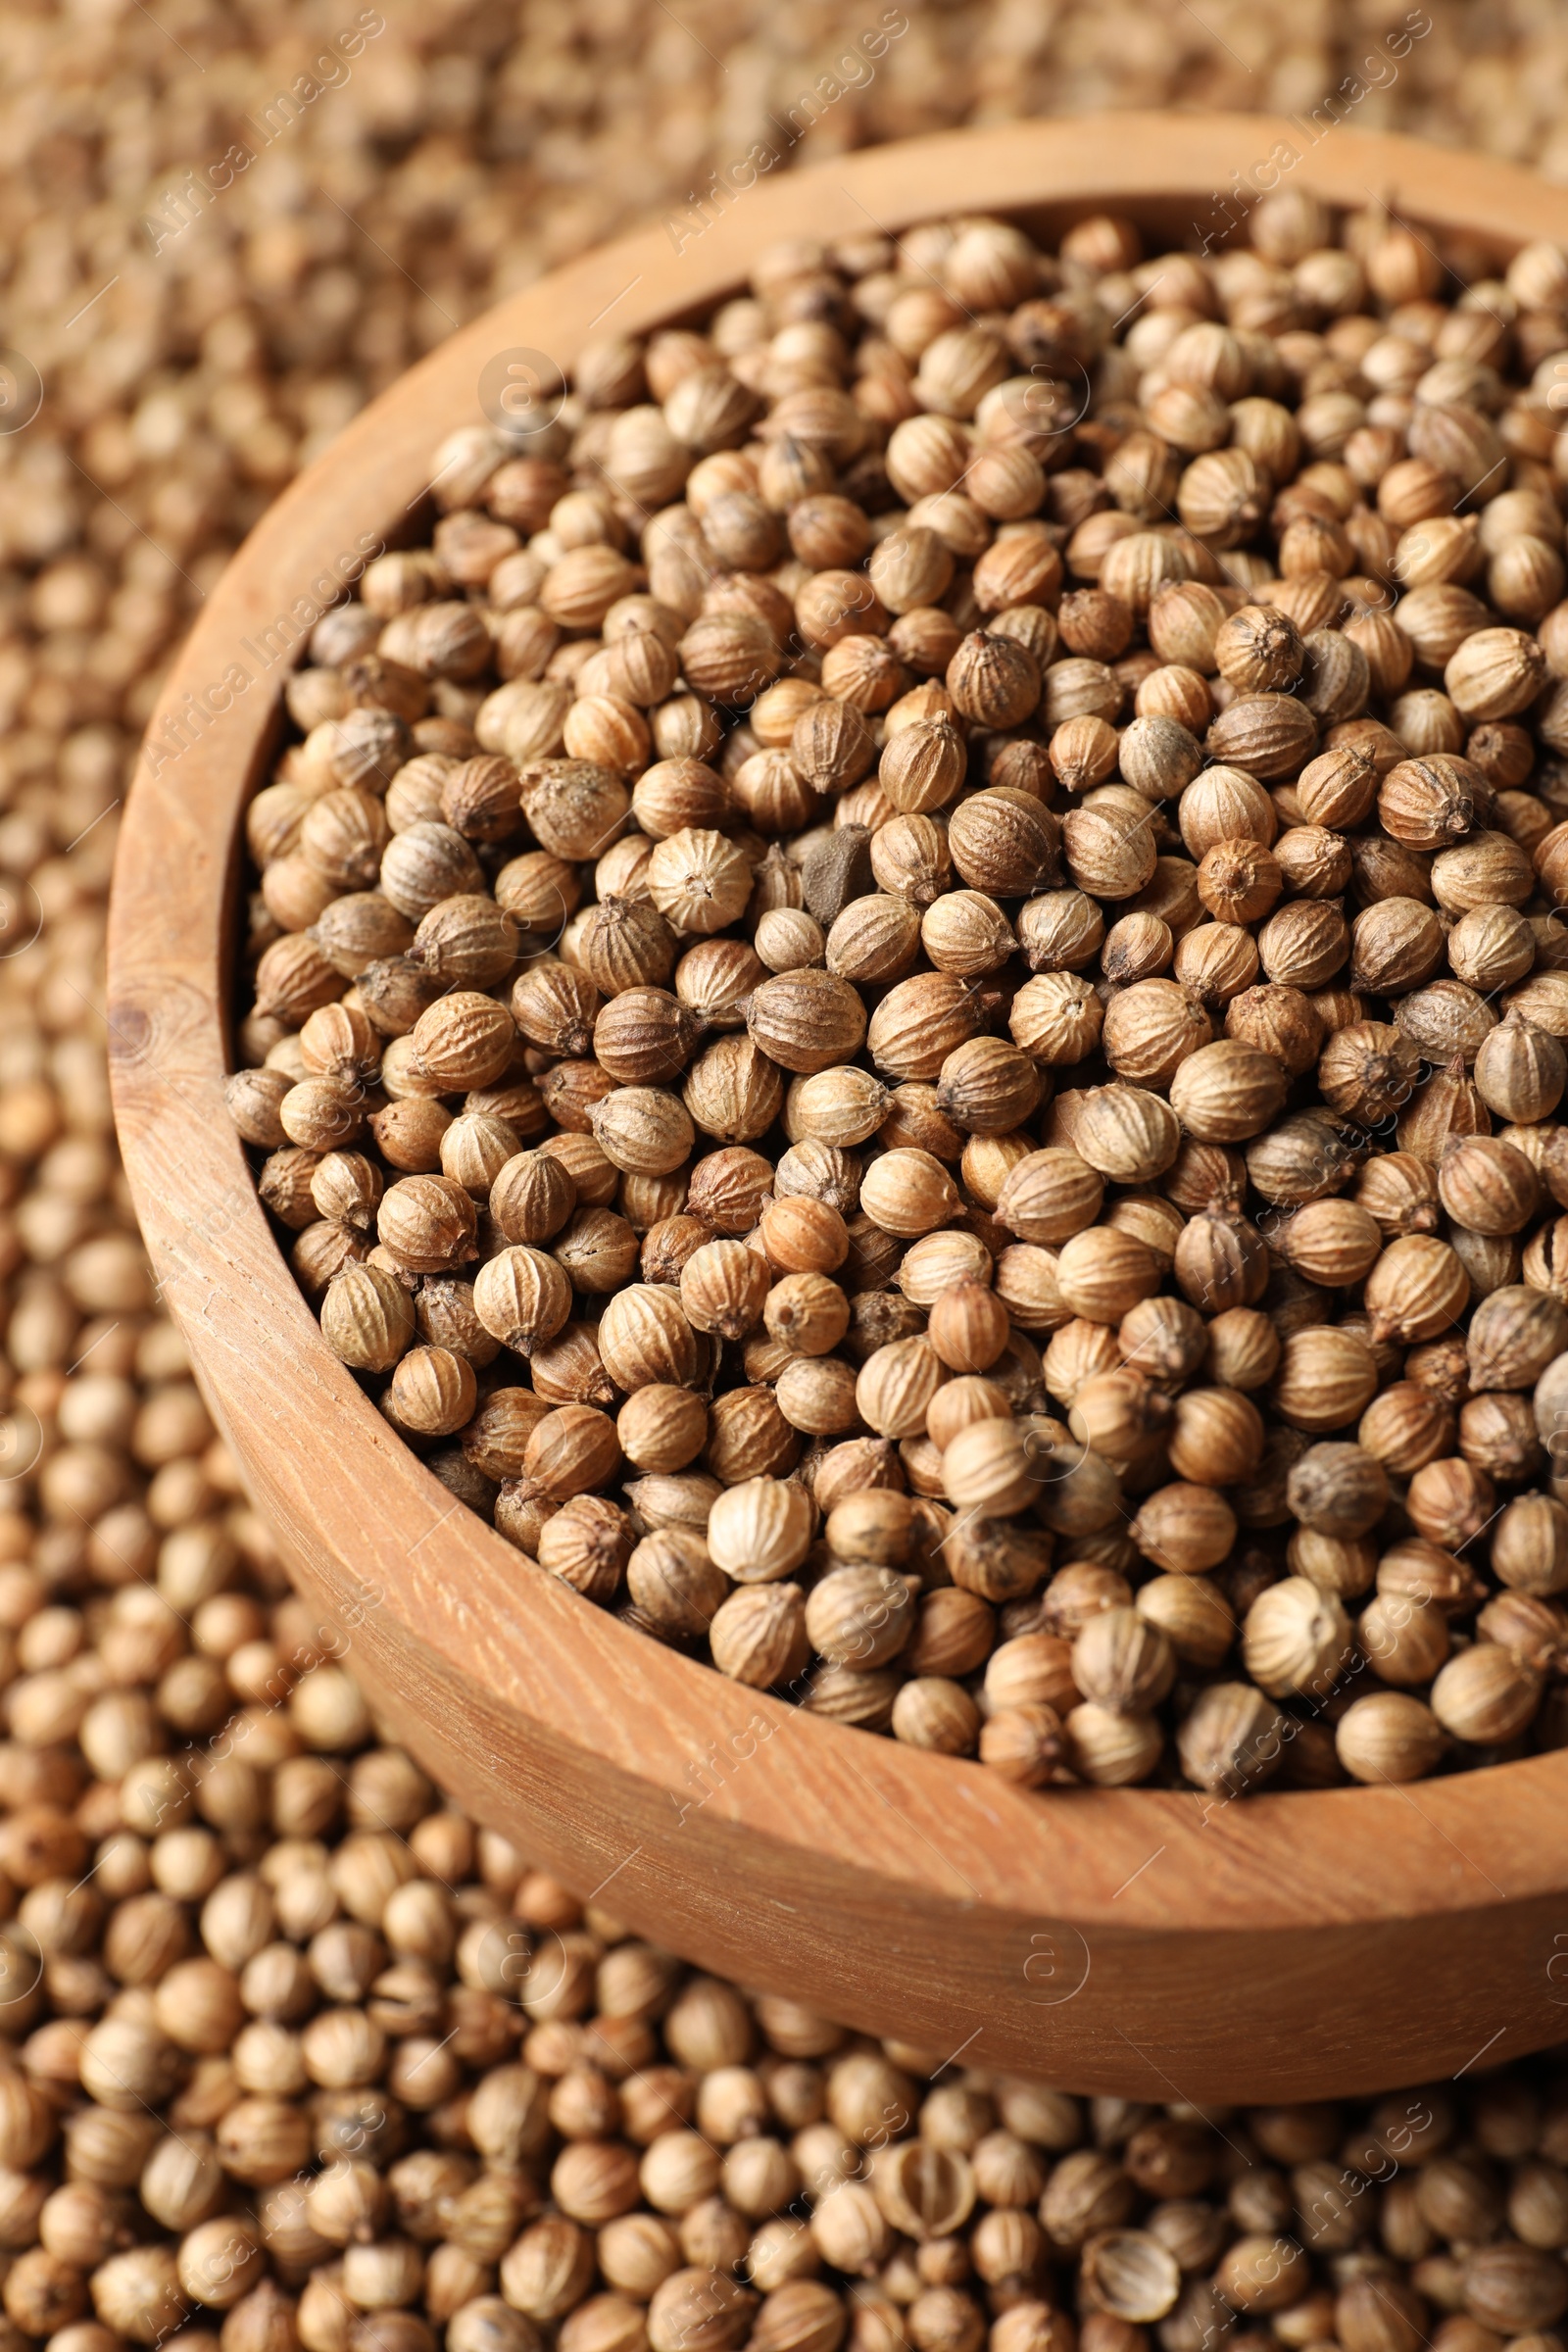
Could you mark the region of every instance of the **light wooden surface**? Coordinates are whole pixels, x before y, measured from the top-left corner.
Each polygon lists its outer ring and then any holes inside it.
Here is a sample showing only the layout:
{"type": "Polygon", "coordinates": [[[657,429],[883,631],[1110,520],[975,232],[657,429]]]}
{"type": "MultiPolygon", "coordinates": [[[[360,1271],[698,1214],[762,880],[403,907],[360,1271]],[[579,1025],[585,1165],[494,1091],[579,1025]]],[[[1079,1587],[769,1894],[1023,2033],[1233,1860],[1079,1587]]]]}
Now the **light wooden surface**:
{"type": "Polygon", "coordinates": [[[760,1696],[623,1629],[530,1564],[454,1500],[393,1434],[325,1348],[270,1233],[221,1103],[241,812],[274,735],[283,662],[265,667],[258,635],[368,534],[394,542],[418,505],[434,446],[455,424],[479,421],[478,377],[494,355],[521,346],[569,363],[591,328],[635,331],[702,310],[742,283],[749,256],[770,239],[906,223],[956,209],[1020,211],[1045,227],[1114,205],[1189,243],[1218,217],[1210,196],[1287,143],[1304,152],[1288,179],[1350,206],[1380,196],[1416,222],[1478,230],[1504,251],[1542,233],[1568,242],[1568,195],[1511,168],[1338,128],[1313,148],[1301,126],[1255,118],[1125,116],[991,128],[869,152],[760,184],[681,251],[662,226],[584,258],[455,335],[356,421],[266,516],[212,596],[167,685],[152,734],[239,662],[253,680],[178,758],[138,775],[122,836],[111,927],[110,1045],[122,1146],[153,1263],[227,1439],[302,1587],[344,1628],[350,1663],[408,1744],[467,1808],[640,1930],[723,1972],[971,2064],[1029,2069],[1066,2087],[1175,2099],[1297,2098],[1452,2074],[1568,2037],[1568,1754],[1403,1788],[1266,1795],[1214,1808],[1193,1795],[1137,1791],[1021,1794],[979,1766],[916,1753],[760,1696]]]}

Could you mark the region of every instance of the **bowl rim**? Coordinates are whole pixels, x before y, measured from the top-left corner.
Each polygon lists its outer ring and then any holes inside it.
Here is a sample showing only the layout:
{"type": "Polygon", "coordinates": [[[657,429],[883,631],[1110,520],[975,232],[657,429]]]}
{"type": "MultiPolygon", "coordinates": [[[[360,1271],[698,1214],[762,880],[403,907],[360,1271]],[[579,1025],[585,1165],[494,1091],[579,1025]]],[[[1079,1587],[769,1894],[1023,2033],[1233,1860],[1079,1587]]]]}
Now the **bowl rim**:
{"type": "Polygon", "coordinates": [[[159,1287],[187,1339],[202,1386],[288,1556],[320,1561],[323,1520],[341,1620],[368,1661],[411,1658],[452,1702],[457,1783],[479,1799],[520,1723],[550,1769],[581,1775],[581,1850],[602,1858],[626,1916],[657,1912],[667,1844],[695,1813],[746,1898],[822,1869],[864,1888],[884,1923],[931,1895],[1000,1923],[1022,1980],[1039,1941],[1015,1941],[1032,1920],[1048,1935],[1094,1928],[1096,1954],[1125,1938],[1317,1930],[1533,1905],[1568,1886],[1568,1755],[1545,1755],[1403,1788],[1264,1792],[1234,1804],[1147,1788],[1022,1793],[982,1766],[854,1734],[676,1655],[582,1602],[460,1505],[393,1433],[327,1348],[275,1242],[223,1107],[230,922],[244,808],[274,736],[279,684],[326,587],[394,522],[420,508],[432,448],[456,424],[480,421],[476,378],[498,352],[532,345],[568,364],[590,331],[637,331],[706,310],[741,284],[755,250],[779,236],[842,235],[847,219],[893,230],[962,207],[1055,222],[1119,206],[1144,219],[1179,220],[1292,146],[1291,182],[1344,206],[1383,197],[1399,216],[1511,249],[1539,234],[1568,240],[1568,194],[1516,168],[1342,125],[1307,147],[1298,117],[1131,114],[1019,123],[885,146],[760,181],[700,223],[692,213],[600,248],[514,295],[441,344],[361,414],[261,519],[213,592],[162,689],[120,835],[110,924],[108,1034],[121,1147],[159,1287]]]}

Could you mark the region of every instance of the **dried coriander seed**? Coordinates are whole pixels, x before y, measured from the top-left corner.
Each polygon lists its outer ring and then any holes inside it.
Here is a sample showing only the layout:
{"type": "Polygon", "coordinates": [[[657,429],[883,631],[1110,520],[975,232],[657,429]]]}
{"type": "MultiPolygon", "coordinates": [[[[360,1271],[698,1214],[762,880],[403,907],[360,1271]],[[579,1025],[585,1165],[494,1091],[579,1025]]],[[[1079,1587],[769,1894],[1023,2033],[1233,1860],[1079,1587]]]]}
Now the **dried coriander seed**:
{"type": "MultiPolygon", "coordinates": [[[[1414,1778],[1559,1735],[1555,1444],[1568,1330],[1568,1177],[1559,1152],[1568,959],[1549,909],[1568,874],[1555,788],[1562,537],[1529,382],[1568,278],[1550,247],[1519,257],[1501,293],[1448,293],[1406,231],[1283,192],[1253,208],[1253,250],[1148,259],[1126,223],[1085,222],[1054,254],[991,220],[762,257],[749,292],[694,326],[591,347],[546,452],[515,458],[478,428],[455,440],[430,545],[377,561],[286,689],[296,740],[252,805],[254,986],[230,1105],[330,1345],[411,1442],[450,1441],[459,1486],[552,1575],[752,1687],[1041,1788],[1173,1778],[1230,1796],[1262,1782],[1414,1778]],[[1080,368],[1096,387],[1084,415],[1042,433],[1038,384],[1080,368]]],[[[1168,2323],[1164,2241],[1105,2215],[1091,2322],[1168,2323]]],[[[906,2331],[928,2352],[962,2282],[925,2246],[906,2331]]],[[[681,2256],[728,2274],[728,2240],[695,2224],[681,2256]]],[[[1226,2275],[1245,2308],[1269,2293],[1244,2241],[1226,2275]]]]}

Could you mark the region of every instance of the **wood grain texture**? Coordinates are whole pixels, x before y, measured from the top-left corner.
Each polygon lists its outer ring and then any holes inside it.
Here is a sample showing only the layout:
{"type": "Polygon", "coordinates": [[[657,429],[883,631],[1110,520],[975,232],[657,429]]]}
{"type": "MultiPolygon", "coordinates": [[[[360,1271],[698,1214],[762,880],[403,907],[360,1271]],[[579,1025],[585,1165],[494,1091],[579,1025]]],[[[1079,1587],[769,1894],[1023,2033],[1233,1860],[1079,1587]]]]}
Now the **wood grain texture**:
{"type": "Polygon", "coordinates": [[[122,834],[111,925],[110,1048],[122,1146],[153,1263],[218,1418],[299,1583],[337,1626],[378,1709],[463,1805],[644,1932],[725,1973],[971,2063],[1030,2070],[1071,2088],[1173,2099],[1296,2098],[1381,2087],[1509,2056],[1568,2036],[1568,1754],[1403,1788],[1284,1793],[1214,1806],[1194,1795],[1131,1790],[1024,1794],[982,1769],[860,1735],[752,1692],[629,1632],[539,1570],[455,1502],[390,1430],[326,1348],[271,1236],[222,1104],[231,914],[243,808],[275,731],[290,607],[297,638],[333,562],[409,529],[443,435],[480,417],[477,379],[496,353],[529,347],[568,365],[592,327],[636,331],[702,310],[742,283],[750,255],[775,237],[903,225],[955,209],[1014,210],[1047,228],[1111,205],[1188,242],[1216,218],[1210,195],[1287,143],[1302,154],[1290,179],[1350,206],[1380,195],[1416,221],[1478,232],[1505,252],[1537,234],[1568,240],[1568,194],[1508,167],[1340,128],[1311,147],[1301,126],[1261,118],[1122,116],[973,131],[871,152],[759,185],[682,251],[658,227],[560,270],[453,337],[362,416],[267,514],[216,590],[168,682],[150,737],[239,664],[247,680],[176,756],[142,764],[122,834]]]}

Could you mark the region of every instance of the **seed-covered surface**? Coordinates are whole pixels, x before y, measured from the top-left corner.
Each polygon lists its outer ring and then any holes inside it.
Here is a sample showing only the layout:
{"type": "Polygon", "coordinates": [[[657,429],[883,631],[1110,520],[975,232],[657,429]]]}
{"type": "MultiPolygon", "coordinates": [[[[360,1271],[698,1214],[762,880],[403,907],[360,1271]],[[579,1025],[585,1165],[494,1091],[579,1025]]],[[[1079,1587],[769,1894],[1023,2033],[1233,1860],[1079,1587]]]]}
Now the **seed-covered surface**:
{"type": "MultiPolygon", "coordinates": [[[[462,317],[648,201],[682,203],[701,103],[767,89],[781,114],[806,80],[799,62],[729,49],[737,12],[529,12],[519,27],[445,9],[404,12],[271,161],[150,253],[153,201],[235,135],[224,106],[264,106],[348,20],[281,10],[251,29],[165,6],[8,19],[7,334],[41,366],[50,397],[28,430],[0,438],[7,579],[0,861],[39,941],[0,961],[0,1142],[10,1395],[30,1466],[0,1514],[7,1659],[5,1820],[5,2343],[106,2352],[178,2331],[191,2352],[405,2352],[614,2342],[640,2352],[656,2287],[693,2269],[714,2338],[1071,2352],[1195,2352],[1231,2334],[1246,2352],[1315,2342],[1482,2352],[1560,2326],[1564,2139],[1557,2081],[1539,2065],[1381,2105],[1216,2118],[1206,2171],[1173,2168],[1159,2136],[1199,2119],[1002,2086],[895,2047],[914,2096],[876,2117],[847,2080],[828,2114],[827,2067],[874,2050],[769,2005],[731,2039],[738,1996],[699,1987],[720,2026],[681,2033],[683,1971],[634,1945],[452,1813],[388,1750],[279,1582],[151,1294],[108,1131],[97,965],[117,792],[174,639],[255,513],[366,395],[462,317]],[[655,2137],[696,2126],[719,2185],[672,2208],[637,2183],[618,2260],[556,2163],[569,2141],[638,2170],[655,2137]],[[870,2270],[839,2270],[854,2205],[823,2254],[809,2221],[841,2165],[862,2186],[888,2138],[886,2251],[870,2270]],[[458,1955],[471,1919],[501,1918],[508,2039],[491,2059],[493,2010],[458,1955]],[[551,2130],[522,2156],[540,2094],[514,2103],[514,2062],[543,2084],[551,2130]],[[767,2087],[715,2114],[735,2051],[767,2087]],[[293,2041],[326,2012],[357,2014],[313,2039],[308,2068],[293,2041]],[[500,2069],[488,2127],[465,2095],[500,2069]],[[1182,2277],[1175,2308],[1154,2312],[1170,2255],[1182,2277]],[[500,2276],[508,2248],[552,2216],[554,2225],[500,2276]],[[600,1984],[601,1946],[639,1981],[600,1984]],[[184,1759],[168,1809],[163,1757],[184,1759]]],[[[1278,68],[1220,45],[1186,15],[1074,4],[1034,25],[1004,9],[930,14],[825,121],[827,140],[926,129],[960,114],[1170,97],[1296,106],[1336,85],[1363,49],[1279,7],[1278,68]]],[[[1516,153],[1553,135],[1561,32],[1532,23],[1527,67],[1458,56],[1459,20],[1443,20],[1362,108],[1516,153]]],[[[326,1196],[341,1220],[375,1204],[353,1167],[326,1196]]],[[[745,149],[705,121],[718,164],[745,149]]],[[[663,2298],[657,2340],[689,2330],[663,2298]]]]}
{"type": "MultiPolygon", "coordinates": [[[[1210,2110],[1071,2095],[937,2051],[862,2036],[797,2005],[698,1974],[449,1807],[409,1756],[381,1740],[352,1676],[352,1634],[319,1625],[284,1583],[185,1390],[169,1327],[151,1325],[143,1377],[163,1374],[165,1465],[204,1475],[228,1553],[198,1568],[185,1534],[168,1536],[149,1581],[97,1574],[83,1606],[59,1601],[34,1566],[0,1566],[10,1740],[1,1747],[0,2296],[7,2352],[1553,2352],[1568,2303],[1568,2078],[1550,2057],[1355,2104],[1210,2110]]],[[[1106,1643],[1104,1674],[1147,1672],[1132,1645],[1106,1643]]],[[[802,1488],[778,1486],[780,1525],[808,1508],[802,1488]]],[[[727,1557],[723,1505],[711,1541],[727,1557]]]]}
{"type": "Polygon", "coordinates": [[[1183,1783],[1211,1790],[1413,1779],[1568,1738],[1568,1510],[1550,1484],[1568,1401],[1567,1077],[1568,610],[1554,374],[1568,333],[1568,257],[1534,245],[1493,279],[1382,213],[1338,220],[1293,190],[1255,209],[1249,248],[1147,255],[1129,223],[1086,220],[1052,254],[992,219],[770,250],[707,326],[593,343],[557,418],[518,441],[470,427],[438,450],[429,543],[380,558],[318,629],[286,695],[296,734],[248,815],[255,876],[232,1112],[328,1343],[445,1483],[531,1559],[646,1633],[838,1720],[987,1763],[1022,1785],[1183,1783]]]}

